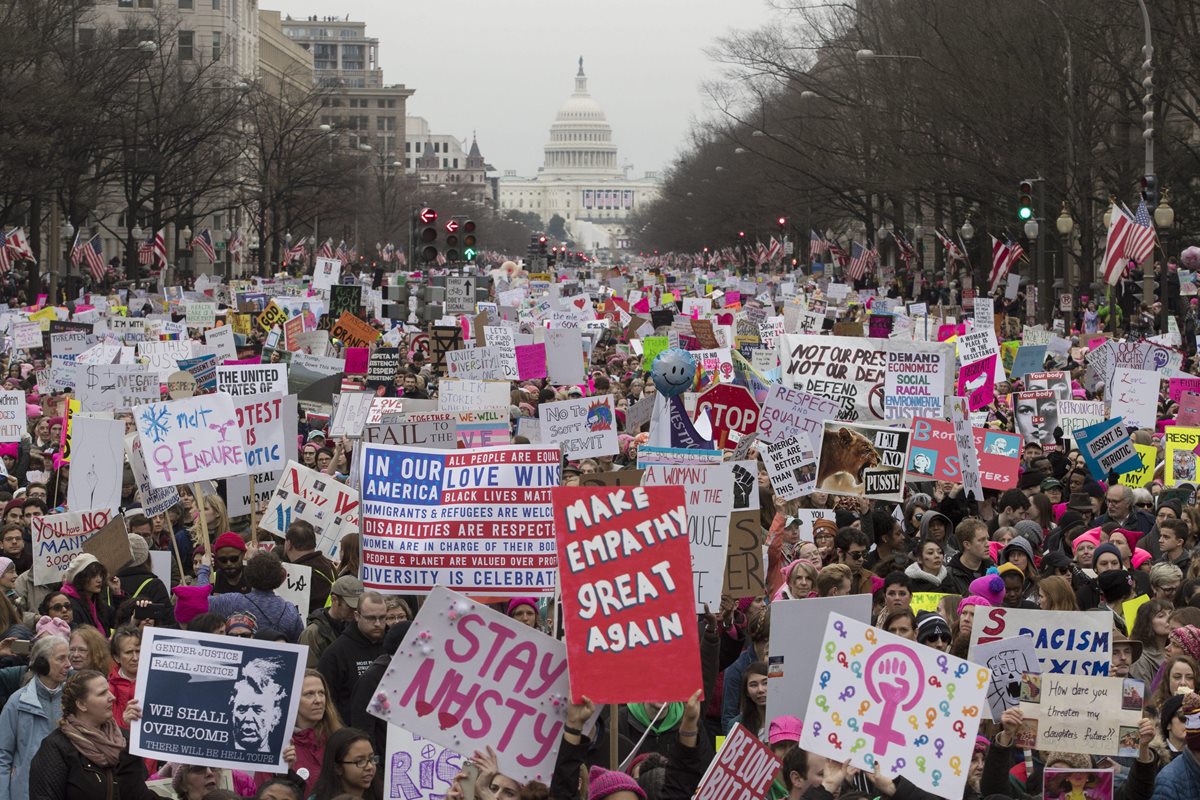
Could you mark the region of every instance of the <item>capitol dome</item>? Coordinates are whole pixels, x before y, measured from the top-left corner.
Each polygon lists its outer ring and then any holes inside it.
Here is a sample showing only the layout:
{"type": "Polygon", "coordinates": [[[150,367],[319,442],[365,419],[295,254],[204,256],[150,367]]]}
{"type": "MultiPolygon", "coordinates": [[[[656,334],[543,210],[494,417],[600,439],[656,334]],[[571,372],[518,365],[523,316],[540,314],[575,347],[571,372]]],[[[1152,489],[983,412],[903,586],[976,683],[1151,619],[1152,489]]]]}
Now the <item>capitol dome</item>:
{"type": "Polygon", "coordinates": [[[550,177],[620,177],[624,175],[617,165],[616,145],[612,141],[612,130],[601,107],[589,94],[581,56],[575,82],[575,90],[558,112],[550,130],[550,138],[544,149],[545,156],[543,173],[550,177]]]}

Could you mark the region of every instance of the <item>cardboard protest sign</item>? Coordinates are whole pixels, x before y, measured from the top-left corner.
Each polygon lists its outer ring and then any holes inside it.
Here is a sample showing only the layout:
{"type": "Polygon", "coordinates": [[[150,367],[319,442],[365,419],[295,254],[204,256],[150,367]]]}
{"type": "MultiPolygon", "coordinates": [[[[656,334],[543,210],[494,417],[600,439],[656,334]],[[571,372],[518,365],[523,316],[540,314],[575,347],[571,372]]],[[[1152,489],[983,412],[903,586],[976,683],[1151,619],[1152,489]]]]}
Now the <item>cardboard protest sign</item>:
{"type": "Polygon", "coordinates": [[[0,390],[0,442],[19,442],[27,432],[26,400],[24,391],[14,391],[0,390]]]}
{"type": "Polygon", "coordinates": [[[366,443],[361,447],[360,464],[363,510],[361,579],[369,589],[423,593],[440,584],[489,595],[523,596],[552,593],[556,584],[553,518],[549,488],[559,485],[561,457],[557,448],[518,446],[447,451],[366,443]]]}
{"type": "Polygon", "coordinates": [[[340,340],[348,347],[368,347],[376,341],[381,334],[368,323],[348,312],[344,312],[330,330],[331,337],[340,340]]]}
{"type": "Polygon", "coordinates": [[[1114,417],[1123,417],[1128,425],[1135,428],[1155,428],[1158,393],[1161,376],[1157,371],[1118,367],[1114,372],[1111,384],[1106,387],[1106,394],[1110,402],[1109,414],[1114,417]]]}
{"type": "Polygon", "coordinates": [[[1139,724],[1146,693],[1145,683],[1137,679],[1075,675],[1027,674],[1021,678],[1020,707],[1025,719],[1017,735],[1016,747],[1050,749],[1061,752],[1114,756],[1136,754],[1139,724]],[[1133,753],[1122,752],[1124,742],[1131,739],[1133,753]]]}
{"type": "MultiPolygon", "coordinates": [[[[128,530],[124,515],[116,513],[105,526],[86,539],[82,545],[82,551],[95,556],[111,575],[115,575],[117,571],[128,565],[132,557],[128,536],[128,530]]],[[[165,585],[170,586],[169,578],[165,585]]]]}
{"type": "Polygon", "coordinates": [[[368,712],[440,745],[468,752],[491,745],[497,753],[500,772],[520,782],[551,779],[562,733],[569,691],[565,645],[551,637],[440,586],[431,592],[386,670],[368,712]]]}
{"type": "Polygon", "coordinates": [[[987,713],[985,691],[989,675],[987,669],[835,613],[831,614],[820,641],[818,669],[804,719],[800,748],[871,771],[878,762],[885,774],[897,774],[911,763],[918,768],[904,771],[907,778],[924,790],[950,800],[962,798],[981,714],[987,713]]]}
{"type": "Polygon", "coordinates": [[[783,385],[839,402],[842,407],[839,419],[872,421],[884,418],[884,388],[886,365],[887,340],[804,334],[787,334],[782,337],[782,347],[786,357],[782,359],[786,365],[783,371],[783,385]]]}
{"type": "Polygon", "coordinates": [[[508,382],[496,381],[462,380],[445,379],[438,382],[438,410],[446,412],[468,411],[483,408],[508,408],[510,404],[510,390],[508,382]]]}
{"type": "Polygon", "coordinates": [[[246,457],[232,398],[224,394],[219,393],[183,399],[137,406],[134,411],[138,434],[150,465],[148,476],[152,486],[160,487],[203,480],[216,480],[247,473],[246,457]]]}
{"type": "Polygon", "coordinates": [[[1110,472],[1125,473],[1140,468],[1141,462],[1126,429],[1124,419],[1118,416],[1114,419],[1103,421],[1075,430],[1075,436],[1085,463],[1093,477],[1099,480],[1107,480],[1110,472]]]}
{"type": "Polygon", "coordinates": [[[456,414],[435,413],[392,416],[388,422],[375,425],[368,424],[363,429],[363,441],[370,444],[382,444],[441,449],[455,449],[457,445],[456,424],[456,414]]]}
{"type": "Polygon", "coordinates": [[[903,498],[904,471],[908,461],[908,452],[911,432],[907,429],[826,421],[823,428],[823,439],[817,467],[816,490],[838,495],[862,496],[899,503],[903,498]]]}
{"type": "Polygon", "coordinates": [[[730,516],[726,568],[722,592],[736,599],[764,596],[768,588],[765,576],[766,564],[764,553],[761,521],[759,510],[734,510],[730,516]]]}
{"type": "Polygon", "coordinates": [[[615,413],[612,395],[603,395],[540,404],[539,413],[543,443],[558,445],[567,459],[593,458],[617,453],[615,413]]]}
{"type": "Polygon", "coordinates": [[[1151,483],[1156,469],[1158,453],[1157,448],[1151,445],[1143,445],[1134,443],[1134,447],[1139,459],[1139,466],[1135,469],[1124,473],[1119,476],[1119,483],[1134,488],[1145,487],[1151,483]]]}
{"type": "Polygon", "coordinates": [[[282,756],[295,724],[307,655],[306,646],[147,626],[143,632],[135,695],[142,703],[142,718],[131,723],[129,734],[129,752],[139,756],[220,768],[281,773],[289,769],[282,756]]]}
{"type": "Polygon", "coordinates": [[[142,508],[148,517],[163,513],[179,502],[179,494],[174,486],[156,488],[150,485],[140,439],[136,432],[124,436],[124,451],[134,477],[138,492],[142,500],[142,508]]]}
{"type": "Polygon", "coordinates": [[[577,385],[585,382],[585,366],[583,354],[582,333],[577,329],[552,328],[546,331],[545,338],[546,369],[550,382],[559,385],[577,385]]]}
{"type": "Polygon", "coordinates": [[[886,352],[884,394],[884,420],[903,420],[917,417],[942,418],[947,390],[952,370],[952,359],[948,346],[942,346],[943,352],[902,350],[893,345],[886,352]]]}
{"type": "Polygon", "coordinates": [[[729,800],[733,798],[764,798],[781,762],[757,737],[740,724],[736,724],[727,736],[723,745],[709,765],[699,784],[694,800],[729,800]]]}
{"type": "Polygon", "coordinates": [[[347,485],[289,459],[258,524],[261,528],[282,537],[293,520],[302,519],[312,524],[318,538],[317,549],[331,561],[338,558],[341,538],[348,533],[357,532],[361,510],[359,506],[359,492],[347,485]]]}
{"type": "Polygon", "coordinates": [[[695,623],[687,519],[682,486],[656,487],[560,487],[552,490],[559,573],[572,698],[588,697],[595,703],[666,702],[685,700],[701,685],[698,632],[695,623]],[[627,681],[627,675],[639,675],[638,681],[627,681]]]}
{"type": "Polygon", "coordinates": [[[1106,419],[1108,414],[1104,401],[1087,401],[1068,399],[1058,399],[1058,422],[1063,432],[1063,436],[1074,440],[1073,431],[1106,419]]]}
{"type": "Polygon", "coordinates": [[[493,380],[507,380],[501,361],[501,353],[498,348],[484,346],[446,352],[447,377],[458,379],[493,380]]]}
{"type": "Polygon", "coordinates": [[[205,344],[217,348],[217,359],[218,365],[226,360],[232,360],[237,358],[234,331],[230,325],[223,325],[204,332],[205,344]]]}
{"type": "MultiPolygon", "coordinates": [[[[767,715],[770,720],[782,715],[801,717],[809,702],[821,655],[814,645],[823,635],[830,616],[834,613],[869,624],[871,616],[871,597],[855,595],[772,601],[772,633],[768,658],[769,670],[769,687],[767,699],[767,715]]],[[[808,541],[812,540],[812,524],[808,524],[808,541]]]]}
{"type": "MultiPolygon", "coordinates": [[[[906,475],[908,480],[940,480],[962,482],[962,463],[954,439],[953,423],[939,420],[920,419],[912,421],[912,437],[906,475]]],[[[1019,436],[986,428],[971,428],[979,463],[979,474],[984,488],[1003,490],[1016,487],[1022,445],[1019,436]]]]}
{"type": "Polygon", "coordinates": [[[31,532],[33,559],[33,581],[35,585],[44,586],[60,583],[72,558],[82,552],[83,544],[91,534],[107,525],[113,514],[110,508],[92,511],[74,511],[31,518],[31,532]]]}
{"type": "Polygon", "coordinates": [[[819,452],[823,430],[823,425],[826,420],[841,418],[842,406],[838,401],[781,386],[772,386],[762,407],[757,429],[760,441],[769,444],[800,434],[808,438],[814,453],[819,452]]]}
{"type": "Polygon", "coordinates": [[[246,395],[267,394],[286,394],[288,390],[288,364],[221,365],[217,367],[217,391],[234,397],[246,395]]]}
{"type": "Polygon", "coordinates": [[[1197,473],[1195,448],[1200,444],[1200,427],[1183,427],[1176,425],[1165,427],[1164,438],[1164,482],[1170,487],[1184,482],[1193,483],[1197,481],[1197,473]]]}
{"type": "Polygon", "coordinates": [[[72,448],[71,479],[68,485],[67,504],[71,509],[107,509],[115,511],[121,504],[123,465],[123,444],[125,425],[123,421],[86,417],[77,414],[72,424],[72,448]]]}
{"type": "Polygon", "coordinates": [[[387,724],[386,754],[381,765],[384,782],[384,797],[421,800],[445,797],[454,783],[455,777],[463,766],[463,758],[459,753],[413,734],[397,725],[387,724]]]}
{"type": "Polygon", "coordinates": [[[330,438],[349,437],[358,438],[368,420],[372,407],[372,401],[376,399],[374,393],[362,392],[343,392],[334,396],[334,406],[328,430],[330,438]]]}
{"type": "Polygon", "coordinates": [[[994,386],[996,362],[996,355],[993,354],[982,359],[964,365],[960,368],[956,390],[956,395],[967,398],[970,411],[975,411],[992,403],[995,399],[994,386]]]}
{"type": "Polygon", "coordinates": [[[978,645],[1018,635],[1029,635],[1033,637],[1035,649],[1042,665],[1042,673],[1077,675],[1108,675],[1111,659],[1112,611],[1104,610],[1071,612],[995,607],[978,610],[973,623],[969,659],[980,663],[975,651],[978,645]]]}
{"type": "Polygon", "coordinates": [[[815,486],[816,474],[816,457],[811,448],[808,437],[791,436],[768,446],[764,458],[771,485],[777,496],[784,500],[793,499],[812,492],[815,486]]]}
{"type": "Polygon", "coordinates": [[[1023,634],[978,645],[973,652],[977,663],[989,669],[990,673],[987,697],[993,721],[999,722],[1004,711],[1019,705],[1022,676],[1027,673],[1041,674],[1041,662],[1036,652],[1032,635],[1023,634]]]}
{"type": "Polygon", "coordinates": [[[286,575],[285,582],[274,591],[279,597],[295,605],[302,619],[307,618],[309,612],[312,587],[312,567],[307,565],[284,563],[283,565],[286,575]]]}

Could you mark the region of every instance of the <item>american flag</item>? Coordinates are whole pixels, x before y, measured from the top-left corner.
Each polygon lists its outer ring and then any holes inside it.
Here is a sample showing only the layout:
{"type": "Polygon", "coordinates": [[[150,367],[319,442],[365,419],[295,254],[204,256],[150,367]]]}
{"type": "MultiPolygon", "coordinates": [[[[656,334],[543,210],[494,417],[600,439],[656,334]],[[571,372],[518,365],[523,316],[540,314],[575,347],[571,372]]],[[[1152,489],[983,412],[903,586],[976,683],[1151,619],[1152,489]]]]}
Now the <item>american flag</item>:
{"type": "Polygon", "coordinates": [[[992,235],[993,253],[993,262],[990,277],[991,292],[995,292],[999,284],[1007,275],[1012,263],[1010,246],[992,235]]]}
{"type": "MultiPolygon", "coordinates": [[[[1124,248],[1124,254],[1125,258],[1136,262],[1140,265],[1148,263],[1152,259],[1156,241],[1156,232],[1144,199],[1139,202],[1136,214],[1132,216],[1134,224],[1130,229],[1124,248]]],[[[1128,209],[1123,207],[1124,213],[1128,215],[1128,209]]]]}
{"type": "Polygon", "coordinates": [[[958,261],[967,261],[965,253],[959,246],[946,232],[940,229],[936,229],[936,234],[946,251],[946,254],[951,263],[958,261]]]}
{"type": "Polygon", "coordinates": [[[81,243],[81,230],[77,230],[73,244],[70,253],[70,261],[72,266],[78,268],[83,256],[83,251],[81,243]]]}
{"type": "Polygon", "coordinates": [[[848,267],[847,273],[851,280],[856,281],[861,280],[877,254],[874,248],[867,248],[855,241],[852,244],[852,255],[848,267]]]}
{"type": "Polygon", "coordinates": [[[191,247],[193,252],[197,246],[202,250],[212,263],[216,265],[217,259],[213,240],[209,229],[203,229],[194,236],[191,243],[191,247]]]}
{"type": "Polygon", "coordinates": [[[17,259],[22,259],[31,261],[36,263],[35,257],[22,228],[17,227],[7,235],[8,246],[13,252],[17,259]]]}
{"type": "Polygon", "coordinates": [[[244,241],[240,233],[240,229],[234,229],[228,243],[228,248],[232,255],[234,263],[240,263],[241,259],[241,251],[244,241]]]}
{"type": "Polygon", "coordinates": [[[778,259],[783,254],[783,247],[781,243],[772,236],[770,239],[770,244],[767,250],[767,256],[769,261],[778,259]]]}
{"type": "Polygon", "coordinates": [[[324,258],[333,258],[334,256],[331,237],[326,239],[319,248],[317,255],[324,258]]]}
{"type": "Polygon", "coordinates": [[[98,283],[104,280],[107,267],[104,258],[101,236],[97,233],[85,244],[81,246],[83,257],[87,260],[90,272],[94,280],[98,283]]]}
{"type": "Polygon", "coordinates": [[[830,247],[829,244],[821,234],[814,230],[810,230],[810,260],[816,258],[825,253],[829,252],[830,247]]]}
{"type": "Polygon", "coordinates": [[[834,258],[837,265],[844,268],[849,264],[850,256],[835,240],[832,241],[827,241],[827,246],[830,253],[834,258]]]}
{"type": "Polygon", "coordinates": [[[12,268],[12,261],[8,236],[4,233],[2,228],[0,228],[0,275],[9,272],[12,268]]]}
{"type": "Polygon", "coordinates": [[[152,250],[153,262],[164,269],[168,266],[167,250],[165,233],[165,229],[159,229],[155,234],[153,239],[152,250]]]}
{"type": "Polygon", "coordinates": [[[303,237],[297,242],[286,250],[284,256],[285,263],[298,258],[303,260],[306,255],[306,245],[307,237],[303,237]]]}
{"type": "Polygon", "coordinates": [[[898,249],[900,258],[906,265],[910,266],[913,261],[917,259],[918,254],[916,249],[899,228],[896,228],[893,232],[893,237],[898,249]]]}
{"type": "Polygon", "coordinates": [[[344,264],[348,262],[349,258],[349,255],[347,250],[345,241],[342,239],[337,247],[333,257],[339,260],[344,264]]]}
{"type": "Polygon", "coordinates": [[[149,265],[153,263],[154,259],[153,245],[151,240],[146,240],[139,245],[138,252],[138,263],[142,265],[149,265]]]}
{"type": "Polygon", "coordinates": [[[1116,285],[1122,277],[1127,261],[1125,254],[1125,248],[1131,230],[1136,224],[1134,220],[1120,209],[1113,203],[1111,210],[1110,224],[1107,234],[1104,258],[1102,263],[1105,280],[1110,285],[1116,285]]]}

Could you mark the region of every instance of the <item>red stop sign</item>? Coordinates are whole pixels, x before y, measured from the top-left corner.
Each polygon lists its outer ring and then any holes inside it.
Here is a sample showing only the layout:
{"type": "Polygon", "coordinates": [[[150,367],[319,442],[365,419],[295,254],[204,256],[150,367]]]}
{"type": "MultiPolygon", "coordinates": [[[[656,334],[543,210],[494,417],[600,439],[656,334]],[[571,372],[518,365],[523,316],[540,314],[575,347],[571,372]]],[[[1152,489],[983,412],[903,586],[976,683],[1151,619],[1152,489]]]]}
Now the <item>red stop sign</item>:
{"type": "Polygon", "coordinates": [[[700,395],[696,404],[696,416],[707,409],[713,424],[714,446],[724,449],[730,448],[729,435],[731,430],[743,436],[756,430],[759,416],[759,407],[749,390],[742,386],[730,384],[717,384],[700,395]]]}

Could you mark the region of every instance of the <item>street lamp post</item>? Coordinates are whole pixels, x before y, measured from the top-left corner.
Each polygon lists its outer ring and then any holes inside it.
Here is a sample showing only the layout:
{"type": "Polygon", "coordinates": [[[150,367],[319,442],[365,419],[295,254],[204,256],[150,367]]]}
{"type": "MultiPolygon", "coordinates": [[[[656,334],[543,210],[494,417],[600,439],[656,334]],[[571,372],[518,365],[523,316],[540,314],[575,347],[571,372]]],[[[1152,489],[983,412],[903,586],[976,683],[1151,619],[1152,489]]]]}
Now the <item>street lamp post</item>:
{"type": "MultiPolygon", "coordinates": [[[[1174,225],[1175,217],[1175,212],[1168,202],[1169,192],[1164,188],[1160,203],[1153,213],[1154,225],[1162,232],[1159,238],[1160,244],[1165,254],[1169,255],[1168,240],[1166,235],[1174,225]]],[[[1163,299],[1161,312],[1163,333],[1167,333],[1168,328],[1169,308],[1171,298],[1167,291],[1170,268],[1170,260],[1168,256],[1161,277],[1161,283],[1163,299]]]]}
{"type": "MultiPolygon", "coordinates": [[[[1074,278],[1070,252],[1071,238],[1074,231],[1075,223],[1069,212],[1067,201],[1063,200],[1061,213],[1056,220],[1056,228],[1059,234],[1062,247],[1062,257],[1064,280],[1064,290],[1074,296],[1078,291],[1078,287],[1074,278]]],[[[1071,331],[1070,316],[1070,311],[1064,310],[1065,333],[1069,335],[1071,331]]],[[[1071,304],[1074,306],[1074,299],[1071,304]]]]}

